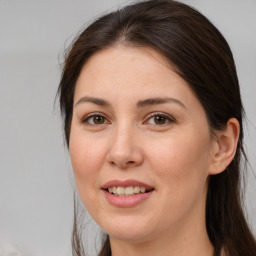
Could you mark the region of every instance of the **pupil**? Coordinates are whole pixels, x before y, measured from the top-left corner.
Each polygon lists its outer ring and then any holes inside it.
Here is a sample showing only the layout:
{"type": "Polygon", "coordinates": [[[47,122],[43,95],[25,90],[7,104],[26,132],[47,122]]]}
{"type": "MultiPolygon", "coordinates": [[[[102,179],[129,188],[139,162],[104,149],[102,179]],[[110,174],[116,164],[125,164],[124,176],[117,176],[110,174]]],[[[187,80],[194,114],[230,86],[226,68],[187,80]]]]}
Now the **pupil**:
{"type": "Polygon", "coordinates": [[[104,118],[100,116],[95,116],[94,119],[94,123],[97,124],[103,124],[104,122],[104,118]]]}
{"type": "Polygon", "coordinates": [[[158,124],[165,124],[166,118],[161,116],[155,116],[155,123],[158,124]]]}

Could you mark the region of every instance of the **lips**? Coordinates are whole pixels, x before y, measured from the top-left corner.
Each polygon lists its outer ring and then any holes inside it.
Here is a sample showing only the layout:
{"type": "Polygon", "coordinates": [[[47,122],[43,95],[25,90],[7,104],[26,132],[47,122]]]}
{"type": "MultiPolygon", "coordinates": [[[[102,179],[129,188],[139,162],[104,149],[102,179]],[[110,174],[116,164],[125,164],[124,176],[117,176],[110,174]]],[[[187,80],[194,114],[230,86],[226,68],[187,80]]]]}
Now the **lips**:
{"type": "Polygon", "coordinates": [[[143,187],[147,190],[145,191],[150,191],[154,189],[154,187],[139,181],[135,180],[123,180],[125,181],[117,180],[111,180],[103,185],[102,189],[106,190],[107,189],[111,187],[123,187],[125,188],[131,186],[136,187],[134,186],[143,187]]]}
{"type": "Polygon", "coordinates": [[[112,180],[103,185],[102,189],[105,194],[108,201],[111,204],[118,207],[133,207],[141,203],[152,195],[154,191],[154,187],[152,186],[136,180],[127,180],[123,181],[117,180],[112,180]]]}

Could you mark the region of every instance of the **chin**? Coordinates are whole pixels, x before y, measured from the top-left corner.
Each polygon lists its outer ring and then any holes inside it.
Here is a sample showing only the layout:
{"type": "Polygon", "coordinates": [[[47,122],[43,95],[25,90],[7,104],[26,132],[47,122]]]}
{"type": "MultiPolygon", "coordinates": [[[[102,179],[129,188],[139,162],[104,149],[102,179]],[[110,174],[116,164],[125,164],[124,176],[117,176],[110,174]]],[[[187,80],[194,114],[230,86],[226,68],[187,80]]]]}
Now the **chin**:
{"type": "Polygon", "coordinates": [[[113,219],[109,221],[104,220],[104,224],[100,225],[107,234],[111,237],[115,239],[132,242],[137,242],[146,241],[149,236],[150,236],[153,229],[153,226],[145,222],[144,223],[136,219],[132,218],[122,217],[124,218],[119,218],[119,220],[115,219],[113,219]]]}

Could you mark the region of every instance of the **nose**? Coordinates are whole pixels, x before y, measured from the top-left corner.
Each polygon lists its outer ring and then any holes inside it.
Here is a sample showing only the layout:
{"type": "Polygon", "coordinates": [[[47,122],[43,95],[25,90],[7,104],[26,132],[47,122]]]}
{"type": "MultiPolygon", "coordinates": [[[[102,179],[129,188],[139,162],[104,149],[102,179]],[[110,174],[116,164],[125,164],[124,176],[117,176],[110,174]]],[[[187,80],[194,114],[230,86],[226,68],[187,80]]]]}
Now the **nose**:
{"type": "Polygon", "coordinates": [[[122,128],[121,127],[115,131],[114,132],[111,139],[110,144],[109,150],[106,158],[109,163],[122,169],[125,169],[138,166],[142,164],[144,158],[143,155],[141,142],[138,135],[137,136],[136,132],[131,129],[127,128],[129,127],[122,128]]]}

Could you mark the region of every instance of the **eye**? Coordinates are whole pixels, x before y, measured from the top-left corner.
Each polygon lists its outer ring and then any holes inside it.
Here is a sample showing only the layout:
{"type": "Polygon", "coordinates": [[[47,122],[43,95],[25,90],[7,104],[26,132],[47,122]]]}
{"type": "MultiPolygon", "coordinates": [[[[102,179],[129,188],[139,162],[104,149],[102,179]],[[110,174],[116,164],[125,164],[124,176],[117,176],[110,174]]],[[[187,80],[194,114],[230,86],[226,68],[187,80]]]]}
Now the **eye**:
{"type": "Polygon", "coordinates": [[[148,119],[147,119],[146,123],[150,124],[151,125],[159,125],[157,126],[165,125],[171,123],[175,122],[174,121],[174,119],[168,115],[161,113],[153,113],[153,115],[152,113],[148,119]]]}
{"type": "Polygon", "coordinates": [[[86,117],[82,120],[82,123],[85,123],[89,125],[101,125],[109,123],[109,121],[103,116],[99,114],[92,114],[94,115],[90,115],[86,117]]]}

